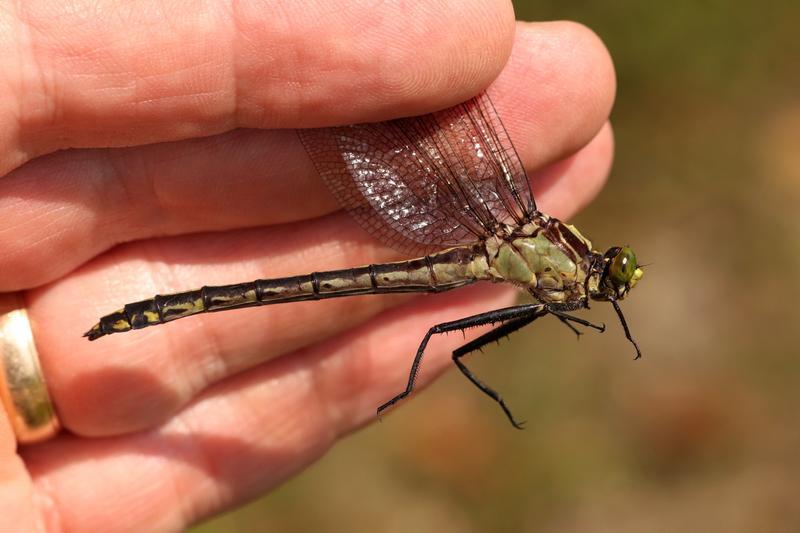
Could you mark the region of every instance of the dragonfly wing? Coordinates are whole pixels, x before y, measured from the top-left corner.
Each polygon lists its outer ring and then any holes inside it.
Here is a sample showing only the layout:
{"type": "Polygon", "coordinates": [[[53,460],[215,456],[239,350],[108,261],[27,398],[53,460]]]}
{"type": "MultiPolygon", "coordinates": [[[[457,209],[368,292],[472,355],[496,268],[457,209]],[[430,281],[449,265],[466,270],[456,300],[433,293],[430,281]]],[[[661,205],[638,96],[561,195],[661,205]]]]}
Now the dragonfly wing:
{"type": "Polygon", "coordinates": [[[426,115],[375,123],[299,131],[299,136],[322,178],[340,202],[361,225],[384,243],[411,254],[423,254],[445,247],[476,242],[497,232],[503,224],[523,224],[536,209],[527,176],[502,122],[485,92],[475,98],[452,108],[426,115]]]}

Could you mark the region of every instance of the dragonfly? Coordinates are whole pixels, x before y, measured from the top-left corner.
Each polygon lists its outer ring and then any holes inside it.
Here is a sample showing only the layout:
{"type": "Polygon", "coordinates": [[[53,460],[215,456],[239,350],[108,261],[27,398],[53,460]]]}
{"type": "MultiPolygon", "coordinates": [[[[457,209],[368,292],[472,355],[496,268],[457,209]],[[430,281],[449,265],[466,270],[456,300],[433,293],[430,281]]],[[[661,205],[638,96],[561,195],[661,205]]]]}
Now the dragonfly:
{"type": "Polygon", "coordinates": [[[201,313],[255,306],[358,295],[418,292],[438,293],[482,281],[512,283],[534,301],[433,325],[424,336],[413,360],[405,389],[377,408],[378,416],[413,392],[425,350],[433,335],[490,325],[495,327],[452,352],[452,360],[468,380],[498,404],[514,427],[523,428],[499,394],[473,374],[461,358],[550,314],[579,334],[576,324],[603,332],[606,325],[596,325],[572,313],[589,307],[591,301],[610,302],[638,359],[642,355],[618,304],[644,275],[630,246],[614,246],[601,254],[575,227],[538,211],[525,169],[486,91],[455,107],[420,116],[328,128],[298,130],[299,137],[320,176],[343,207],[368,233],[414,259],[221,286],[205,286],[199,289],[154,297],[127,305],[101,318],[84,336],[93,341],[107,335],[154,326],[201,313]]]}

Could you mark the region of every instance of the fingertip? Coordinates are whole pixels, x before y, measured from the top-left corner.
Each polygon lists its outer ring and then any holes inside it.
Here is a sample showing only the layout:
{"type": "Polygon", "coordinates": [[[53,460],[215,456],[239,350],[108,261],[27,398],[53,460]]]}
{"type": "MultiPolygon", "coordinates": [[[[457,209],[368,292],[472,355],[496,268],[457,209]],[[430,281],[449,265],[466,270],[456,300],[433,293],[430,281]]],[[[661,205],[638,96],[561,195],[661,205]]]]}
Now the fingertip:
{"type": "Polygon", "coordinates": [[[493,85],[492,92],[499,111],[527,166],[536,168],[567,157],[589,143],[596,136],[607,120],[614,102],[616,84],[613,63],[606,47],[594,32],[582,24],[566,21],[538,23],[518,22],[511,60],[493,85]]]}
{"type": "Polygon", "coordinates": [[[584,147],[570,156],[530,174],[537,197],[537,203],[540,209],[559,218],[568,219],[583,208],[596,197],[607,181],[613,161],[614,143],[613,129],[607,121],[593,139],[584,147]]]}

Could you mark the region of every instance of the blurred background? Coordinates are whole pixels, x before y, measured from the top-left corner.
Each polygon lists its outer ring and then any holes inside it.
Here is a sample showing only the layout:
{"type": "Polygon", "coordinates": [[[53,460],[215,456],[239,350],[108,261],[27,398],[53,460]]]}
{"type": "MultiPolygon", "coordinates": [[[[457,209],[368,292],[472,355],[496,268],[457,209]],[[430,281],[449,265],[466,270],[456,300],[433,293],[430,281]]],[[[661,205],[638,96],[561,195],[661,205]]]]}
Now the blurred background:
{"type": "Polygon", "coordinates": [[[610,324],[604,335],[588,332],[579,341],[556,320],[545,320],[469,361],[476,373],[494,386],[529,424],[523,433],[511,429],[497,408],[453,370],[393,415],[390,423],[375,424],[348,438],[306,472],[263,499],[193,529],[198,533],[262,530],[282,531],[419,532],[537,531],[549,532],[800,531],[800,352],[797,331],[800,294],[800,2],[788,0],[767,2],[681,2],[520,0],[515,2],[518,20],[572,19],[590,26],[607,43],[616,64],[619,89],[612,117],[617,141],[616,161],[607,188],[574,222],[597,244],[632,243],[642,263],[652,263],[643,282],[622,306],[645,355],[635,363],[610,306],[594,306],[590,319],[610,324]]]}

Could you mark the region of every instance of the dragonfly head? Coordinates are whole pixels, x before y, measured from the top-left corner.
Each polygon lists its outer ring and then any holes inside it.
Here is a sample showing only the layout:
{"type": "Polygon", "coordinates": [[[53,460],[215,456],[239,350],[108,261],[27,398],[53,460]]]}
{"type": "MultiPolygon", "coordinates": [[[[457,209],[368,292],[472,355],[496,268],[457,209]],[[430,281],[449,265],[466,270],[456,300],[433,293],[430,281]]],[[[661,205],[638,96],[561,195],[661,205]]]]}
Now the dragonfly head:
{"type": "Polygon", "coordinates": [[[622,247],[613,247],[606,251],[603,257],[603,269],[600,282],[600,287],[594,299],[607,300],[622,300],[643,276],[643,271],[638,264],[635,254],[631,248],[627,246],[622,247]]]}
{"type": "Polygon", "coordinates": [[[631,334],[619,303],[643,276],[642,266],[638,264],[635,254],[629,246],[622,247],[611,247],[601,258],[598,253],[593,267],[594,275],[599,277],[599,282],[595,289],[590,291],[589,296],[595,300],[607,301],[612,304],[624,330],[626,337],[633,345],[636,351],[636,360],[642,356],[638,345],[631,334]]]}

